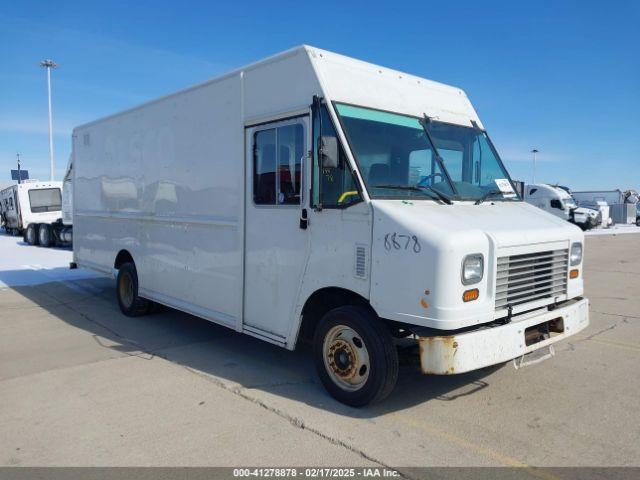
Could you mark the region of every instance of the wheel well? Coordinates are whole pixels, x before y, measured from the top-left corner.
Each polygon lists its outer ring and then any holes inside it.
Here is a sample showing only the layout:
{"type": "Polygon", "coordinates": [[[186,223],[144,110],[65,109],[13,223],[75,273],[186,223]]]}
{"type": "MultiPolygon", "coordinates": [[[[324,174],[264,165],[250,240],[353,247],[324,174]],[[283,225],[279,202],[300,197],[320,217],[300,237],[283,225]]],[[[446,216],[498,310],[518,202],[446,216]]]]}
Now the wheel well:
{"type": "Polygon", "coordinates": [[[117,255],[114,264],[114,268],[118,269],[125,263],[134,263],[133,258],[130,253],[126,250],[121,250],[117,255]]]}
{"type": "Polygon", "coordinates": [[[378,315],[371,306],[368,300],[356,293],[346,289],[335,287],[327,287],[314,292],[307,300],[302,310],[302,321],[299,332],[298,339],[307,342],[312,341],[315,329],[322,317],[331,310],[342,306],[351,305],[361,306],[368,309],[375,315],[378,315]]]}

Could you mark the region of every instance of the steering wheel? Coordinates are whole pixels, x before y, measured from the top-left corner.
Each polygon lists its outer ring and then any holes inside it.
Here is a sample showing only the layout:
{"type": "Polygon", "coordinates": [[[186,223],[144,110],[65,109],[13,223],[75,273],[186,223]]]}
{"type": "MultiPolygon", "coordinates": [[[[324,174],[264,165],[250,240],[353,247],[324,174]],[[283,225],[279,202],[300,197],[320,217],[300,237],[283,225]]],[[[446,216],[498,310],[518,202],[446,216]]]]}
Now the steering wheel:
{"type": "Polygon", "coordinates": [[[440,177],[440,181],[444,181],[444,175],[439,172],[435,172],[422,178],[418,184],[418,186],[427,186],[427,181],[430,181],[429,185],[433,185],[436,177],[440,177]]]}

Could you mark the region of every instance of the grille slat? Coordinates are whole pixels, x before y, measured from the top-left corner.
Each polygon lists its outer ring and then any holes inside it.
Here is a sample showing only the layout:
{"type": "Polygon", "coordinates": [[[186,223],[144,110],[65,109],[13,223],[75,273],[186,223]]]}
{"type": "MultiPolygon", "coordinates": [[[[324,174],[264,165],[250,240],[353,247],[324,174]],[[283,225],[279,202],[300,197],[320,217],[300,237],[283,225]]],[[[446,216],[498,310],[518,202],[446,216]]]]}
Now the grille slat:
{"type": "Polygon", "coordinates": [[[568,253],[560,252],[555,253],[553,252],[544,252],[543,254],[533,255],[523,255],[517,257],[523,257],[513,260],[508,260],[512,257],[504,257],[498,260],[498,266],[505,264],[513,264],[530,262],[534,260],[543,259],[566,259],[568,253]]]}
{"type": "Polygon", "coordinates": [[[500,257],[497,262],[496,289],[496,297],[495,308],[497,309],[524,304],[533,301],[565,294],[567,290],[568,258],[568,249],[548,251],[500,257]]]}
{"type": "Polygon", "coordinates": [[[517,272],[521,270],[526,270],[532,268],[538,269],[543,268],[546,266],[565,266],[567,259],[565,258],[563,259],[555,259],[553,260],[541,259],[525,263],[506,264],[499,266],[497,271],[499,275],[500,274],[506,272],[512,273],[517,272]]]}
{"type": "MultiPolygon", "coordinates": [[[[525,283],[531,281],[531,272],[527,272],[526,275],[519,275],[510,277],[506,277],[498,282],[496,282],[496,290],[506,289],[510,285],[515,285],[519,283],[525,283]]],[[[565,275],[565,273],[561,266],[554,268],[548,268],[544,270],[537,270],[536,273],[537,273],[536,278],[553,278],[565,275]]]]}
{"type": "Polygon", "coordinates": [[[527,282],[525,283],[522,282],[513,284],[509,283],[497,287],[496,292],[497,296],[501,293],[513,292],[519,290],[524,290],[530,288],[535,288],[541,284],[554,283],[560,283],[565,281],[565,274],[561,273],[553,276],[540,277],[535,279],[527,278],[527,282]]]}

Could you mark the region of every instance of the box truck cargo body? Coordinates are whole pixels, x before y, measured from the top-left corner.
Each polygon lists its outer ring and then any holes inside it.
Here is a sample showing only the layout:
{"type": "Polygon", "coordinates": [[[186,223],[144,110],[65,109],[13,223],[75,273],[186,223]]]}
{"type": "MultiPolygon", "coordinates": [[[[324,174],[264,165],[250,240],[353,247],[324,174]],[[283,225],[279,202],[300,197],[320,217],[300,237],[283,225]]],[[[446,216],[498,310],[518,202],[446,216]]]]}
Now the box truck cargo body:
{"type": "Polygon", "coordinates": [[[583,329],[588,323],[588,302],[583,296],[581,230],[520,200],[470,101],[462,90],[304,45],[213,80],[74,129],[73,137],[74,263],[115,276],[118,301],[123,312],[132,316],[147,313],[152,302],[165,304],[292,350],[303,338],[312,341],[318,375],[332,396],[356,407],[384,398],[392,389],[398,374],[397,342],[415,342],[424,373],[445,374],[460,373],[522,357],[583,329]]]}

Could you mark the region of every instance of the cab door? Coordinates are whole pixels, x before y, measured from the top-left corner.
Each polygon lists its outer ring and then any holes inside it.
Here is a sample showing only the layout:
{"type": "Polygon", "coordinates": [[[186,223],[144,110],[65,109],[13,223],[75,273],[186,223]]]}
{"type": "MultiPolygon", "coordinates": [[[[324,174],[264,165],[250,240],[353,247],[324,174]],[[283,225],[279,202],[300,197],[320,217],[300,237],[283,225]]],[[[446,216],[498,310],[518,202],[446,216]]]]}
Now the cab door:
{"type": "Polygon", "coordinates": [[[290,329],[307,255],[308,234],[301,216],[304,208],[306,216],[305,179],[304,165],[309,147],[309,119],[307,115],[247,128],[245,132],[246,150],[246,179],[244,307],[243,330],[283,344],[290,329]]]}

